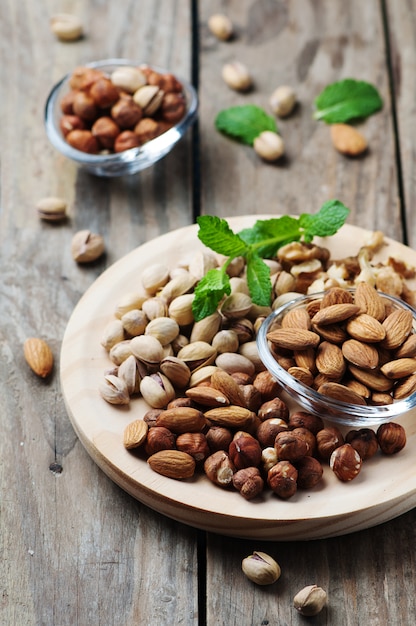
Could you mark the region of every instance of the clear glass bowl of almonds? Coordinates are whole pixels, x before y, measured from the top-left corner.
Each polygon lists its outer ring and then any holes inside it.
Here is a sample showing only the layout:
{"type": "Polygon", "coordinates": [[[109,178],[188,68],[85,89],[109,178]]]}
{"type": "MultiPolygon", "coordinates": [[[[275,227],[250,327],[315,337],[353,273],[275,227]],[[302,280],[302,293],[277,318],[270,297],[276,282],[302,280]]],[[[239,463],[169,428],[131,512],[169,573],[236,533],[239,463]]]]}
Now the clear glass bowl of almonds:
{"type": "Polygon", "coordinates": [[[47,135],[52,145],[65,156],[95,175],[103,177],[113,177],[136,173],[152,165],[169,153],[196,119],[198,106],[197,95],[192,85],[185,80],[164,69],[142,64],[126,59],[110,59],[90,63],[77,67],[54,86],[48,97],[45,108],[45,126],[47,135]]]}
{"type": "Polygon", "coordinates": [[[327,291],[298,297],[282,305],[267,317],[260,328],[257,338],[257,346],[261,360],[286,393],[306,410],[340,426],[356,427],[375,426],[399,417],[416,406],[416,311],[408,304],[397,298],[377,291],[367,283],[359,283],[355,289],[334,288],[327,291]]]}

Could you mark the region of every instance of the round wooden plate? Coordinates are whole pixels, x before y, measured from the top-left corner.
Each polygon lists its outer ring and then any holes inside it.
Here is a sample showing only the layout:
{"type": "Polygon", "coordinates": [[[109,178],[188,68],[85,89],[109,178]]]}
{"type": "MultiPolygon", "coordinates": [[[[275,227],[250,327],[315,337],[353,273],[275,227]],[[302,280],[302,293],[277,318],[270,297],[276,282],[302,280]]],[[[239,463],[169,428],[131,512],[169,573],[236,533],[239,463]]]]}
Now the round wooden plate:
{"type": "MultiPolygon", "coordinates": [[[[60,368],[63,394],[70,419],[77,434],[90,456],[114,482],[138,500],[156,511],[181,522],[208,531],[236,537],[269,540],[303,540],[330,537],[365,529],[392,519],[412,509],[416,504],[416,415],[414,409],[399,420],[406,429],[408,440],[407,446],[397,456],[385,457],[380,453],[365,463],[359,476],[350,483],[340,483],[329,468],[325,468],[324,481],[311,491],[300,491],[286,502],[268,492],[258,501],[246,501],[236,492],[221,489],[212,484],[202,475],[186,481],[178,481],[160,476],[151,470],[143,458],[125,449],[122,442],[123,430],[128,423],[144,414],[148,407],[141,398],[133,399],[129,407],[114,407],[100,397],[98,387],[104,372],[112,365],[100,343],[104,328],[114,317],[115,304],[127,293],[137,290],[141,271],[150,264],[161,261],[173,267],[191,251],[203,247],[196,236],[198,227],[194,225],[164,235],[139,247],[117,262],[99,277],[80,300],[71,317],[63,339],[60,368]]],[[[333,258],[356,254],[370,233],[356,227],[345,225],[336,236],[317,242],[328,247],[333,258]]],[[[416,267],[416,253],[399,243],[387,239],[387,244],[380,253],[381,258],[396,256],[416,267]]],[[[273,217],[269,215],[227,218],[234,231],[251,226],[255,220],[273,217]]]]}

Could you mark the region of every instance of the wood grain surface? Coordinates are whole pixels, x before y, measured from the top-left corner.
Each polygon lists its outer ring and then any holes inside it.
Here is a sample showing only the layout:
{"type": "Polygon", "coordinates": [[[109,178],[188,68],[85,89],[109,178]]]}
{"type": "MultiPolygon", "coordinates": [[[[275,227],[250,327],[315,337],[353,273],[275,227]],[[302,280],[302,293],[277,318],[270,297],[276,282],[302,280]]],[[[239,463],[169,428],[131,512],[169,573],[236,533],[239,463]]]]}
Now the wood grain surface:
{"type": "Polygon", "coordinates": [[[339,0],[154,0],[106,2],[79,0],[19,2],[0,0],[1,82],[0,321],[1,446],[0,457],[0,542],[1,624],[24,626],[125,626],[154,624],[221,625],[301,625],[306,621],[292,609],[293,595],[305,585],[316,583],[328,590],[329,606],[310,624],[396,626],[413,625],[415,612],[415,514],[413,510],[388,523],[342,537],[317,541],[277,542],[232,539],[190,528],[152,511],[127,494],[103,473],[82,447],[68,419],[59,382],[59,353],[66,325],[80,297],[104,269],[141,244],[165,232],[191,224],[199,211],[219,216],[314,211],[328,198],[337,197],[351,208],[350,224],[382,230],[392,238],[416,244],[413,212],[414,180],[415,2],[339,0]],[[80,63],[111,57],[127,57],[167,67],[195,81],[201,102],[198,124],[157,166],[131,177],[109,180],[97,179],[79,170],[48,145],[43,126],[43,109],[49,90],[58,79],[80,63]],[[346,77],[370,80],[384,97],[383,109],[360,126],[371,146],[365,158],[347,159],[331,149],[328,127],[312,120],[312,101],[327,83],[346,77]],[[296,112],[278,124],[287,146],[287,156],[278,166],[261,163],[250,148],[228,140],[214,131],[213,122],[219,109],[247,101],[265,106],[274,87],[283,83],[293,84],[300,100],[296,112]],[[268,589],[254,586],[241,573],[241,560],[254,550],[264,550],[274,556],[283,568],[280,580],[268,589]],[[86,227],[105,236],[107,254],[91,266],[78,266],[71,258],[70,243],[74,232],[86,227]],[[52,347],[56,363],[51,379],[37,379],[24,362],[22,343],[30,335],[45,338],[52,347]],[[253,73],[256,88],[249,94],[232,93],[220,80],[221,65],[232,58],[246,63],[253,73]],[[79,15],[85,27],[85,38],[75,43],[59,43],[48,29],[50,16],[61,11],[79,15]],[[69,204],[69,220],[54,226],[40,221],[34,208],[37,199],[50,195],[63,196],[69,204]],[[216,42],[206,27],[210,13],[225,11],[237,26],[234,41],[216,42]]]}

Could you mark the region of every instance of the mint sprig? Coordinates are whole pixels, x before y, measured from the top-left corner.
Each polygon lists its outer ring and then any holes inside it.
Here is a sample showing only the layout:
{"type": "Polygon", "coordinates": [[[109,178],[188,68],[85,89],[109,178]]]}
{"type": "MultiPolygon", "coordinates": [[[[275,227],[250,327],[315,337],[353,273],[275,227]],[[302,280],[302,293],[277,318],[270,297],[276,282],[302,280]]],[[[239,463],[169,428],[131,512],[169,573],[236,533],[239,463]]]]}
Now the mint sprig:
{"type": "Polygon", "coordinates": [[[215,120],[215,127],[221,132],[241,142],[249,145],[253,145],[254,139],[264,131],[270,131],[277,132],[277,127],[275,119],[267,114],[263,109],[255,105],[241,105],[228,108],[219,112],[215,120]]]}
{"type": "Polygon", "coordinates": [[[312,215],[305,213],[297,217],[285,216],[263,220],[257,220],[253,227],[234,233],[226,220],[213,216],[201,216],[196,219],[199,226],[198,236],[200,240],[214,251],[227,257],[226,261],[220,268],[209,270],[196,286],[192,310],[196,322],[215,312],[222,298],[232,292],[227,269],[232,260],[240,255],[246,259],[247,282],[251,298],[254,304],[262,306],[269,306],[271,302],[272,285],[270,279],[270,270],[262,258],[272,258],[282,246],[293,241],[311,242],[315,236],[326,237],[335,234],[344,223],[350,210],[338,200],[330,200],[323,205],[318,213],[312,215]]]}
{"type": "Polygon", "coordinates": [[[329,124],[340,123],[345,123],[353,120],[364,119],[381,109],[383,105],[382,99],[376,88],[368,82],[348,78],[329,85],[321,92],[315,100],[315,107],[314,118],[318,120],[322,120],[329,124]]]}

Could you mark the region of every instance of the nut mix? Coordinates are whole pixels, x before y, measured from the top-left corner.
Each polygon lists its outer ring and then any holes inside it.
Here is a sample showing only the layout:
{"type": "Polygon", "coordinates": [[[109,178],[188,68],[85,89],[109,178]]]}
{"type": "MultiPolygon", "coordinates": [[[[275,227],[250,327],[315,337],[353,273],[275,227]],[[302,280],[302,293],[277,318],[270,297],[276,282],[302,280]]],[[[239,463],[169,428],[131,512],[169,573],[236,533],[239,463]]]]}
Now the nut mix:
{"type": "MultiPolygon", "coordinates": [[[[227,270],[232,273],[232,294],[224,299],[215,313],[195,324],[192,314],[193,288],[206,270],[221,264],[222,258],[210,253],[199,252],[178,267],[170,269],[160,263],[143,270],[141,288],[128,294],[116,305],[115,316],[103,331],[102,344],[113,365],[105,373],[98,392],[111,404],[128,404],[132,396],[140,394],[150,407],[144,416],[128,424],[123,435],[124,446],[133,453],[145,456],[153,470],[171,478],[186,479],[201,471],[213,483],[223,488],[232,488],[247,500],[257,498],[267,488],[282,499],[291,498],[298,490],[311,489],[322,480],[325,466],[330,467],[339,481],[350,481],[360,473],[363,463],[377,453],[386,455],[398,453],[406,443],[406,433],[400,424],[386,423],[375,432],[370,429],[351,430],[344,435],[337,427],[325,424],[321,417],[299,410],[291,411],[279,396],[281,388],[255,354],[255,335],[263,320],[284,298],[326,287],[324,299],[305,310],[293,310],[271,337],[287,367],[313,372],[313,383],[328,394],[350,393],[351,401],[364,402],[368,398],[380,401],[395,388],[400,398],[406,383],[396,382],[398,373],[406,381],[416,378],[408,362],[415,359],[415,342],[407,316],[388,309],[374,287],[379,279],[384,288],[394,284],[395,294],[410,302],[414,302],[414,293],[406,283],[413,271],[392,258],[386,264],[371,265],[372,252],[382,244],[382,235],[373,234],[369,245],[361,249],[358,255],[339,262],[330,261],[328,251],[312,244],[290,244],[279,251],[279,258],[272,262],[275,301],[260,310],[252,304],[244,286],[244,263],[234,263],[227,270]],[[348,369],[357,378],[342,385],[340,381],[348,369]],[[357,285],[355,302],[346,287],[357,285]],[[374,344],[379,346],[380,362],[374,361],[374,344]],[[365,377],[355,375],[355,370],[367,372],[365,377]]],[[[411,381],[406,390],[414,388],[411,381]]]]}
{"type": "Polygon", "coordinates": [[[187,106],[181,83],[170,73],[163,74],[145,65],[137,67],[129,66],[118,67],[109,75],[98,69],[81,66],[76,68],[71,75],[69,80],[70,90],[62,99],[60,103],[62,115],[59,121],[59,127],[66,141],[75,149],[92,154],[118,153],[131,148],[140,146],[163,133],[176,124],[185,116],[187,106]]]}

